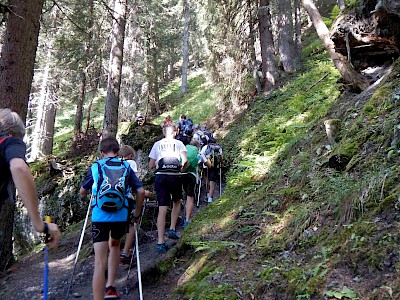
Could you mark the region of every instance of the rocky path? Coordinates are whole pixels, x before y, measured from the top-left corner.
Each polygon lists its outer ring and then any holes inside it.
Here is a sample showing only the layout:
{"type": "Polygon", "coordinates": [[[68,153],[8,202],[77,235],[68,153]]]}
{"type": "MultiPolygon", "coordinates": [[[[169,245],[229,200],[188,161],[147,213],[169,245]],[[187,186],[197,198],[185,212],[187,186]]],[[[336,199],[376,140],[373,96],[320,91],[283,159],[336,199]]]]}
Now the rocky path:
{"type": "MultiPolygon", "coordinates": [[[[42,250],[37,250],[19,261],[12,266],[4,277],[0,279],[0,299],[32,300],[43,299],[43,274],[44,266],[42,250]]],[[[49,250],[49,269],[48,300],[66,299],[67,292],[71,276],[80,235],[81,232],[64,233],[57,248],[49,250]]],[[[79,256],[80,258],[76,266],[73,284],[69,299],[92,299],[92,278],[94,266],[94,256],[91,239],[90,226],[85,232],[83,245],[79,256]]],[[[156,239],[157,233],[154,221],[156,217],[156,208],[148,206],[146,210],[146,214],[153,224],[146,230],[141,230],[139,240],[141,274],[148,273],[161,261],[165,259],[168,254],[156,254],[156,239]]],[[[128,267],[119,266],[117,281],[117,289],[121,295],[121,299],[139,299],[136,262],[128,277],[128,267]]],[[[168,281],[172,284],[164,284],[155,282],[143,282],[143,299],[166,299],[175,287],[173,282],[177,282],[178,278],[173,278],[174,274],[168,274],[168,281]]],[[[177,241],[166,238],[166,243],[173,248],[177,241]]],[[[182,226],[177,226],[177,234],[184,234],[182,226]]],[[[200,209],[206,205],[204,194],[200,209]]],[[[195,208],[195,213],[199,210],[195,208]]]]}

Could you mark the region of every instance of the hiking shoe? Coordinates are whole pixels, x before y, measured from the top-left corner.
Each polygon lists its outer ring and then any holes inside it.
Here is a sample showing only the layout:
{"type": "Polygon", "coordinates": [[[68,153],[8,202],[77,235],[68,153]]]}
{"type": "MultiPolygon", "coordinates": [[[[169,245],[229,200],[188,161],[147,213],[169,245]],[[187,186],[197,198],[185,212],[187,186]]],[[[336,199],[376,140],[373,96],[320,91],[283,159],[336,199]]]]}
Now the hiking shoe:
{"type": "Polygon", "coordinates": [[[169,248],[166,244],[167,243],[162,243],[164,244],[157,244],[157,253],[162,254],[167,252],[169,248]]]}
{"type": "Polygon", "coordinates": [[[212,203],[213,202],[213,198],[209,197],[207,201],[207,203],[212,203]]]}
{"type": "Polygon", "coordinates": [[[120,296],[118,292],[117,292],[115,287],[111,286],[107,287],[106,286],[106,291],[104,299],[120,299],[120,296]]]}
{"type": "Polygon", "coordinates": [[[168,232],[168,238],[175,239],[175,240],[179,239],[179,236],[177,235],[175,230],[171,229],[169,229],[168,232]]]}
{"type": "Polygon", "coordinates": [[[121,253],[120,256],[120,264],[121,266],[130,264],[131,259],[131,255],[130,257],[129,255],[125,253],[121,253]]]}
{"type": "Polygon", "coordinates": [[[189,227],[190,221],[185,221],[183,225],[183,228],[186,228],[188,225],[189,227]]]}

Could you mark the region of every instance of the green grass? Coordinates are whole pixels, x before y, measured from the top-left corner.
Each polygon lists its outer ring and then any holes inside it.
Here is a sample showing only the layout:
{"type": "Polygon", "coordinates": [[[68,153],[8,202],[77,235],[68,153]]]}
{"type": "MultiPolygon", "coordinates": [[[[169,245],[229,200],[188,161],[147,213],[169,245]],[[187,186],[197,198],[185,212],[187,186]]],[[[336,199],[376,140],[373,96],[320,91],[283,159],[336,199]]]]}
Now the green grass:
{"type": "Polygon", "coordinates": [[[156,124],[161,124],[167,115],[170,115],[172,119],[176,122],[178,121],[181,114],[185,114],[187,117],[192,119],[194,123],[203,123],[210,116],[217,112],[217,105],[220,101],[218,94],[218,89],[205,79],[205,75],[200,71],[190,75],[188,79],[189,90],[187,94],[182,95],[180,88],[181,83],[180,79],[177,79],[162,90],[160,96],[160,104],[163,104],[170,108],[158,117],[151,121],[156,124]]]}

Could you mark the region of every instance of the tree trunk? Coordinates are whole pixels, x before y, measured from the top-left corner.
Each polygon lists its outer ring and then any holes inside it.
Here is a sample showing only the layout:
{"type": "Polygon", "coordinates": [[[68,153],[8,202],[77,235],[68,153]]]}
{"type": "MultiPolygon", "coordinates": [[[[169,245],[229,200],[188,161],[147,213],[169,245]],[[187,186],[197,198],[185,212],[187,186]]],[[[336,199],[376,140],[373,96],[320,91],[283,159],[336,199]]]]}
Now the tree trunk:
{"type": "Polygon", "coordinates": [[[115,0],[112,29],[111,33],[112,37],[112,42],[109,61],[107,92],[103,130],[103,138],[108,136],[115,137],[117,132],[118,124],[118,114],[120,94],[121,76],[122,72],[123,54],[123,48],[125,32],[127,0],[115,0]]]}
{"type": "Polygon", "coordinates": [[[183,38],[182,59],[182,79],[181,92],[183,93],[187,93],[188,91],[188,73],[189,55],[188,57],[189,46],[188,41],[189,43],[189,20],[190,16],[189,5],[188,0],[184,0],[183,3],[184,27],[183,25],[183,38]]]}
{"type": "Polygon", "coordinates": [[[76,111],[74,123],[74,141],[76,142],[82,131],[83,115],[83,110],[85,101],[86,93],[86,87],[88,66],[88,62],[91,49],[92,40],[93,36],[93,27],[94,19],[93,21],[94,9],[94,4],[93,0],[89,0],[87,4],[88,7],[87,32],[84,44],[84,53],[82,59],[82,63],[80,75],[81,82],[80,80],[79,95],[77,101],[76,111]]]}
{"type": "Polygon", "coordinates": [[[275,80],[278,75],[277,67],[275,57],[275,51],[273,38],[271,28],[271,17],[269,8],[270,2],[269,0],[260,0],[260,5],[258,11],[258,15],[260,38],[261,49],[262,63],[262,68],[264,83],[264,92],[269,92],[275,84],[275,80]]]}
{"type": "Polygon", "coordinates": [[[295,16],[294,14],[295,20],[295,26],[294,24],[295,32],[295,52],[297,63],[297,67],[299,68],[301,64],[302,43],[301,38],[302,21],[301,20],[301,5],[300,0],[294,0],[294,4],[295,16]]]}
{"type": "MultiPolygon", "coordinates": [[[[45,143],[48,143],[48,134],[47,130],[51,124],[46,124],[46,120],[50,120],[54,117],[46,115],[54,113],[54,103],[51,103],[51,98],[49,95],[51,89],[49,81],[50,71],[50,67],[53,55],[53,50],[54,40],[51,36],[51,34],[49,34],[50,37],[46,45],[47,49],[46,58],[46,64],[43,71],[42,77],[42,81],[40,89],[40,95],[38,100],[36,104],[36,117],[34,129],[33,134],[33,140],[31,146],[30,159],[34,160],[42,156],[46,155],[43,150],[45,143]],[[50,111],[46,110],[50,108],[50,111]]],[[[54,8],[51,14],[51,28],[56,28],[57,16],[57,8],[54,8]]],[[[52,131],[54,135],[54,128],[50,131],[52,131]]],[[[54,126],[54,120],[52,125],[54,126]]],[[[47,144],[47,149],[49,148],[47,144]]]]}
{"type": "Polygon", "coordinates": [[[11,11],[7,21],[7,27],[3,39],[4,44],[2,46],[0,64],[0,107],[5,108],[9,108],[18,113],[24,122],[26,118],[28,101],[32,82],[34,65],[38,40],[38,36],[40,24],[39,21],[44,0],[33,0],[29,1],[15,0],[10,0],[9,6],[11,11]]]}
{"type": "MultiPolygon", "coordinates": [[[[28,1],[14,0],[10,0],[9,5],[11,11],[8,18],[6,30],[3,37],[3,43],[1,51],[0,66],[0,108],[9,108],[18,113],[24,123],[26,118],[28,102],[32,81],[40,25],[39,21],[44,0],[32,0],[28,1]]],[[[0,222],[0,270],[4,270],[13,257],[12,250],[12,245],[13,225],[15,205],[7,199],[1,207],[0,222]]]]}
{"type": "Polygon", "coordinates": [[[278,26],[279,40],[279,47],[280,61],[285,72],[292,72],[298,68],[297,57],[300,56],[295,53],[294,32],[292,13],[291,0],[278,0],[279,16],[278,26]]]}
{"type": "Polygon", "coordinates": [[[258,65],[256,55],[255,46],[254,48],[255,43],[254,22],[255,24],[253,13],[252,1],[251,0],[247,0],[247,4],[249,15],[249,46],[251,54],[252,64],[253,62],[253,78],[255,86],[256,86],[257,94],[261,93],[262,89],[259,76],[258,75],[258,65]]]}
{"type": "Polygon", "coordinates": [[[303,6],[307,12],[310,17],[319,37],[322,41],[335,66],[341,74],[345,82],[352,84],[362,90],[366,89],[369,85],[369,84],[365,77],[358,73],[351,67],[349,63],[340,53],[336,52],[334,43],[329,35],[329,31],[322,19],[322,18],[318,10],[312,0],[302,0],[303,6]]]}
{"type": "Polygon", "coordinates": [[[46,111],[44,123],[45,125],[44,130],[45,128],[45,136],[43,140],[42,148],[42,152],[44,156],[50,155],[52,154],[53,146],[54,132],[56,113],[56,97],[54,96],[54,92],[53,87],[49,87],[47,94],[47,98],[45,111],[46,111]]]}

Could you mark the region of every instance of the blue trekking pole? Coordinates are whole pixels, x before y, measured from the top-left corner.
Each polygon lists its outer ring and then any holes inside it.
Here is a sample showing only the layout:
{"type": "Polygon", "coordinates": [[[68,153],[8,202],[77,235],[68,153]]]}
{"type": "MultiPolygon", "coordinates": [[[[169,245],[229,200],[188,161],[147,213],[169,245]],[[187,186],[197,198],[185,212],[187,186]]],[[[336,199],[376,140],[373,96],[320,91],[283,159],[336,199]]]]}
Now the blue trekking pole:
{"type": "MultiPolygon", "coordinates": [[[[45,245],[44,250],[43,248],[44,254],[44,274],[43,293],[43,300],[47,300],[48,299],[47,295],[48,297],[48,247],[49,246],[45,245]]],[[[48,226],[46,223],[50,223],[51,222],[51,218],[50,216],[46,216],[45,219],[45,239],[44,243],[47,244],[50,236],[48,232],[48,226]]]]}

